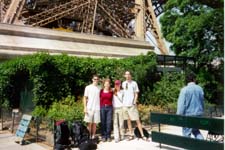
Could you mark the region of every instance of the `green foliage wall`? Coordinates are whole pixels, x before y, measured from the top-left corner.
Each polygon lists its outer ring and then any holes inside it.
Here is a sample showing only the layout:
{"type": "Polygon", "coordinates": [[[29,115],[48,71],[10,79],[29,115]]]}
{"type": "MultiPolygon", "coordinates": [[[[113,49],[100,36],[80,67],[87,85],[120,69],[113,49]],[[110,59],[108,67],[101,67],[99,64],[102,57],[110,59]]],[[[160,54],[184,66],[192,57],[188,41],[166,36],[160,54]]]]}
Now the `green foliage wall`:
{"type": "MultiPolygon", "coordinates": [[[[102,58],[98,59],[86,58],[72,57],[65,55],[61,55],[53,56],[43,53],[38,54],[17,58],[0,64],[0,100],[3,102],[1,103],[8,102],[11,107],[16,107],[19,100],[18,97],[21,90],[28,80],[32,81],[33,85],[33,95],[34,93],[33,101],[36,106],[41,106],[45,108],[49,108],[53,102],[58,101],[70,95],[78,96],[83,95],[84,87],[90,83],[93,74],[99,74],[101,78],[109,77],[113,81],[116,79],[124,80],[123,77],[124,71],[129,70],[133,73],[133,79],[137,81],[140,87],[141,91],[147,86],[153,83],[152,82],[151,78],[154,73],[156,66],[156,59],[155,54],[151,53],[147,55],[143,55],[121,59],[114,59],[102,58]]],[[[140,101],[144,100],[144,96],[140,101]]]]}
{"type": "MultiPolygon", "coordinates": [[[[53,103],[59,102],[69,96],[74,96],[76,100],[81,99],[77,97],[84,95],[83,94],[85,86],[91,83],[91,78],[93,74],[99,74],[101,78],[109,77],[113,81],[116,79],[124,80],[123,74],[127,70],[132,71],[133,79],[136,80],[139,86],[140,90],[139,102],[142,104],[149,104],[165,106],[171,103],[176,103],[180,90],[184,85],[184,75],[180,73],[168,73],[163,75],[160,80],[156,76],[156,56],[152,52],[147,55],[143,55],[121,59],[114,59],[102,58],[98,59],[86,58],[72,57],[65,55],[52,56],[44,53],[32,55],[10,60],[0,64],[0,101],[2,106],[19,107],[20,95],[21,91],[27,83],[32,83],[33,87],[33,101],[36,107],[36,116],[44,116],[53,103]]],[[[216,79],[211,77],[210,71],[204,71],[206,70],[197,72],[198,76],[198,81],[205,91],[205,98],[211,102],[216,102],[209,99],[214,99],[214,93],[223,93],[223,87],[217,82],[210,83],[216,79]]]]}

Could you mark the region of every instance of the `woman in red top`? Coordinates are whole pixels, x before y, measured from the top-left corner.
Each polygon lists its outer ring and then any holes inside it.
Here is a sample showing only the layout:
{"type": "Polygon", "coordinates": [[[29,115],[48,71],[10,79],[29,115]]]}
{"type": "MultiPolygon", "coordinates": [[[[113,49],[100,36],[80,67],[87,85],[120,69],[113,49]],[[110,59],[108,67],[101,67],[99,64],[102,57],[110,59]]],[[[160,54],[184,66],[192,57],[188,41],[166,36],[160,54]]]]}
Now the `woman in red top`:
{"type": "Polygon", "coordinates": [[[111,129],[112,121],[113,109],[112,104],[113,92],[110,87],[110,79],[105,79],[103,83],[103,88],[100,92],[100,106],[101,128],[102,140],[104,143],[107,139],[107,141],[111,141],[111,129]]]}

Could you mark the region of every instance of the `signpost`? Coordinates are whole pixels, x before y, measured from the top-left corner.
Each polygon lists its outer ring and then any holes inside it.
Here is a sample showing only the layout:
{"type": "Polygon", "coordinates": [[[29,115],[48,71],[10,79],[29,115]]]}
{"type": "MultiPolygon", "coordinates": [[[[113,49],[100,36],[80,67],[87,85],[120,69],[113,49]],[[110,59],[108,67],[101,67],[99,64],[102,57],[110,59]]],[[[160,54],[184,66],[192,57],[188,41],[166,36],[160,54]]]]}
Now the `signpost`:
{"type": "Polygon", "coordinates": [[[12,112],[12,127],[11,131],[13,134],[14,130],[14,123],[16,114],[20,113],[19,112],[19,109],[13,109],[12,112]]]}

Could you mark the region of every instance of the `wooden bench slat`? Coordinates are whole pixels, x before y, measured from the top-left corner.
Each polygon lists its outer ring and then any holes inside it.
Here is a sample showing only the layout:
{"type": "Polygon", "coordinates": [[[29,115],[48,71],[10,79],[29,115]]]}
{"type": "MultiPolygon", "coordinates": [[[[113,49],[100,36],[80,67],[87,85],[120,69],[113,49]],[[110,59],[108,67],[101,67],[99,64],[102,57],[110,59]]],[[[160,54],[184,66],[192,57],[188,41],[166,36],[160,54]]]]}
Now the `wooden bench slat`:
{"type": "Polygon", "coordinates": [[[206,130],[222,135],[224,134],[224,119],[210,118],[191,116],[183,116],[179,115],[167,114],[153,113],[152,111],[150,119],[151,121],[151,122],[163,124],[179,126],[184,127],[194,128],[206,130]]]}
{"type": "Polygon", "coordinates": [[[206,148],[210,150],[223,150],[224,146],[224,143],[212,142],[211,142],[204,140],[200,140],[192,138],[185,137],[176,135],[173,135],[165,133],[152,131],[152,141],[161,143],[174,146],[183,148],[187,149],[196,150],[206,150],[206,148]]]}

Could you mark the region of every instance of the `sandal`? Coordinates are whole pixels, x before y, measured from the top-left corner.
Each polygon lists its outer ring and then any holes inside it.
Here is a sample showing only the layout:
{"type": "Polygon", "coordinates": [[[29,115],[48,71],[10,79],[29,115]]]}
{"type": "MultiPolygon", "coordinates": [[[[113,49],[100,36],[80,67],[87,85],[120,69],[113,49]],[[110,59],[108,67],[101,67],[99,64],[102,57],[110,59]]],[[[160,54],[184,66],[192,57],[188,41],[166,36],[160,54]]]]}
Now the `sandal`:
{"type": "Polygon", "coordinates": [[[129,141],[133,140],[133,136],[131,135],[129,135],[127,139],[129,141]]]}
{"type": "Polygon", "coordinates": [[[141,139],[145,141],[148,141],[148,138],[144,136],[142,136],[141,139]]]}

